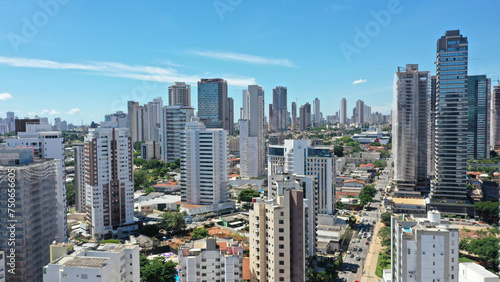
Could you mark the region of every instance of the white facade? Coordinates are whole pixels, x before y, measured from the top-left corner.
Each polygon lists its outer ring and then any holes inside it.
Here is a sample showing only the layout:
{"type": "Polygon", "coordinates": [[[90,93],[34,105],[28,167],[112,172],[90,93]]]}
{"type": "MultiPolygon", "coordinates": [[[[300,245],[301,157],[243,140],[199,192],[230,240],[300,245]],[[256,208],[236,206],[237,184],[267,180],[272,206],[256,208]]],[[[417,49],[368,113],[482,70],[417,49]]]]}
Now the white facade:
{"type": "Polygon", "coordinates": [[[162,108],[161,131],[161,159],[165,162],[174,162],[175,160],[180,158],[180,138],[181,132],[185,130],[186,123],[190,121],[191,117],[194,116],[194,108],[187,108],[183,106],[167,106],[162,108]]]}
{"type": "Polygon", "coordinates": [[[264,135],[265,125],[264,121],[265,117],[264,112],[264,92],[260,86],[256,85],[250,85],[247,90],[243,90],[243,96],[244,100],[243,105],[243,117],[240,121],[240,175],[243,177],[259,177],[265,174],[265,140],[264,135]]]}
{"type": "Polygon", "coordinates": [[[43,278],[43,282],[70,282],[77,281],[100,282],[118,281],[129,282],[140,281],[140,270],[139,245],[119,244],[109,244],[109,243],[94,250],[90,250],[76,251],[71,254],[64,256],[45,266],[43,278]]]}
{"type": "Polygon", "coordinates": [[[391,217],[391,245],[395,249],[391,254],[392,277],[394,282],[409,282],[446,281],[448,282],[459,281],[459,236],[457,228],[444,222],[440,223],[440,214],[431,210],[427,219],[421,219],[414,221],[399,220],[395,217],[391,217]]]}
{"type": "Polygon", "coordinates": [[[482,266],[474,262],[464,262],[459,264],[459,282],[496,282],[500,281],[500,278],[496,275],[487,270],[482,266]]]}
{"type": "Polygon", "coordinates": [[[243,246],[233,239],[215,238],[205,238],[207,239],[193,240],[189,241],[179,247],[179,281],[243,281],[243,246]]]}
{"type": "Polygon", "coordinates": [[[119,129],[111,128],[98,128],[96,129],[91,129],[85,139],[85,175],[86,207],[87,218],[89,222],[92,235],[96,233],[102,234],[112,232],[114,226],[133,223],[133,200],[134,184],[133,179],[132,146],[131,139],[128,135],[128,129],[124,128],[119,129]]]}
{"type": "Polygon", "coordinates": [[[283,146],[273,145],[269,146],[268,161],[268,175],[284,173],[292,173],[300,175],[308,175],[315,176],[319,184],[317,192],[318,214],[324,214],[333,215],[335,211],[335,183],[334,179],[335,171],[335,157],[331,151],[330,147],[311,146],[311,140],[285,140],[283,146]]]}
{"type": "Polygon", "coordinates": [[[188,122],[186,125],[186,130],[181,133],[181,196],[182,202],[199,205],[214,205],[229,201],[228,183],[229,179],[229,161],[228,132],[222,129],[207,129],[201,122],[188,122]]]}

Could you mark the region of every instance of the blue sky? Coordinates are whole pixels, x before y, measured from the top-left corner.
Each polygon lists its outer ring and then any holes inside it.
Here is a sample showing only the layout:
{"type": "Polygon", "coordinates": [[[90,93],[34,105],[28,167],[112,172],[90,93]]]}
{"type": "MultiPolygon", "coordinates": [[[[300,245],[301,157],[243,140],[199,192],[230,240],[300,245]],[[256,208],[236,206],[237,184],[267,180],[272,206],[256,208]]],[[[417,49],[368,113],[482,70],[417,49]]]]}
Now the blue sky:
{"type": "Polygon", "coordinates": [[[272,89],[277,86],[288,86],[288,107],[294,100],[300,105],[317,97],[321,100],[321,110],[326,117],[338,111],[341,97],[347,98],[349,116],[356,100],[361,99],[374,110],[387,114],[391,110],[393,77],[397,67],[412,63],[420,64],[420,70],[434,71],[436,40],[450,29],[459,29],[469,40],[469,74],[487,74],[495,83],[500,76],[499,1],[367,1],[333,0],[297,1],[224,0],[90,1],[65,0],[15,1],[0,1],[0,116],[5,117],[6,111],[15,111],[18,117],[39,115],[48,117],[51,123],[56,116],[77,124],[103,120],[104,114],[126,109],[126,100],[134,100],[145,103],[159,96],[168,104],[167,87],[174,81],[186,81],[192,85],[192,105],[197,108],[197,81],[201,78],[221,77],[229,81],[229,97],[235,98],[235,109],[241,106],[242,90],[249,84],[258,84],[264,87],[267,105],[272,102],[272,89]]]}

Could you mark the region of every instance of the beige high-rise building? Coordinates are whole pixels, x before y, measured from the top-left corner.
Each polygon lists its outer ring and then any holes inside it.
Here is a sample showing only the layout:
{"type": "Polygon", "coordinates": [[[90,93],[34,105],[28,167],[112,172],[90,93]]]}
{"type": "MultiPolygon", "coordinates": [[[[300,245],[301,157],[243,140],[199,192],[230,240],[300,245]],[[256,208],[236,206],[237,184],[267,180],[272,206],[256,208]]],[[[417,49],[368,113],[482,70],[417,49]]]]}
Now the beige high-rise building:
{"type": "Polygon", "coordinates": [[[298,176],[286,174],[269,177],[276,197],[272,200],[256,199],[253,210],[249,211],[250,233],[250,261],[251,281],[305,281],[306,269],[310,258],[314,255],[316,242],[315,229],[315,218],[314,191],[313,187],[314,181],[313,177],[298,176]]]}

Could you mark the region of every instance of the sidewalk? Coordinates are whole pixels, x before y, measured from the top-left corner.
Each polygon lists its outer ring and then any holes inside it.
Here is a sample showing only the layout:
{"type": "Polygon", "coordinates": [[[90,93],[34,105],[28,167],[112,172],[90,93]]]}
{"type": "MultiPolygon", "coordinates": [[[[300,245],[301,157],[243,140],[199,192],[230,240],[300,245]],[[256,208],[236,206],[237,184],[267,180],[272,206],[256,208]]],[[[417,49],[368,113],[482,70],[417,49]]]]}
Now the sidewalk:
{"type": "Polygon", "coordinates": [[[381,248],[381,241],[378,235],[378,233],[382,225],[380,219],[376,224],[374,230],[372,241],[370,245],[369,251],[363,271],[363,275],[360,282],[378,282],[383,280],[378,277],[375,273],[377,265],[378,257],[379,252],[380,254],[381,248]]]}

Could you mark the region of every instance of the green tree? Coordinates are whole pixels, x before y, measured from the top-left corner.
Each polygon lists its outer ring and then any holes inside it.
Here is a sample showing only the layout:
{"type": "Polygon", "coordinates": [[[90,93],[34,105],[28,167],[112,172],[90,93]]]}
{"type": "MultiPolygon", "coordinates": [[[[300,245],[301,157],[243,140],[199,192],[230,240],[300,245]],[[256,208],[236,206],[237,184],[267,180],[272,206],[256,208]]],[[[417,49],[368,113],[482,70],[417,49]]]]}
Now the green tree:
{"type": "Polygon", "coordinates": [[[381,239],[382,243],[381,241],[382,246],[390,246],[391,236],[391,230],[390,226],[385,226],[381,228],[380,229],[378,235],[381,239]]]}
{"type": "Polygon", "coordinates": [[[383,149],[380,153],[380,157],[383,158],[388,158],[390,157],[390,153],[388,151],[384,150],[383,149]]]}
{"type": "Polygon", "coordinates": [[[382,213],[380,219],[381,217],[382,224],[383,222],[386,226],[390,226],[391,222],[391,217],[393,214],[389,212],[386,212],[382,213]]]}
{"type": "Polygon", "coordinates": [[[238,196],[238,201],[242,202],[251,202],[252,200],[252,198],[259,197],[260,197],[260,193],[257,191],[250,189],[245,189],[240,192],[238,196]]]}
{"type": "Polygon", "coordinates": [[[490,153],[490,158],[498,158],[499,156],[499,155],[495,150],[491,150],[490,153]]]}
{"type": "Polygon", "coordinates": [[[372,142],[368,145],[373,146],[380,146],[382,145],[378,142],[372,142]]]}
{"type": "Polygon", "coordinates": [[[343,157],[344,155],[343,150],[343,146],[341,145],[338,145],[334,146],[334,152],[335,156],[339,157],[343,157]]]}
{"type": "Polygon", "coordinates": [[[358,198],[361,204],[364,205],[365,205],[370,202],[373,202],[373,197],[375,196],[376,192],[376,190],[374,186],[372,185],[365,185],[358,196],[358,198]]]}
{"type": "Polygon", "coordinates": [[[141,254],[140,261],[140,268],[141,282],[175,282],[176,280],[175,278],[177,274],[176,263],[171,261],[166,261],[163,257],[159,257],[152,260],[147,259],[145,255],[141,254]]]}
{"type": "Polygon", "coordinates": [[[146,195],[147,194],[155,192],[155,189],[154,188],[150,186],[151,187],[147,187],[145,190],[146,195]]]}
{"type": "Polygon", "coordinates": [[[76,198],[75,184],[74,179],[71,183],[67,183],[66,186],[66,193],[67,205],[70,206],[74,204],[75,204],[76,198]]]}
{"type": "Polygon", "coordinates": [[[144,141],[137,141],[135,142],[134,142],[133,146],[134,150],[139,151],[140,151],[141,147],[140,149],[142,143],[144,143],[144,141]]]}
{"type": "Polygon", "coordinates": [[[156,224],[147,224],[146,226],[145,224],[141,231],[141,233],[147,236],[152,237],[158,234],[160,229],[158,225],[156,224]]]}
{"type": "Polygon", "coordinates": [[[142,170],[136,170],[138,171],[134,171],[134,188],[137,190],[141,188],[142,186],[146,184],[148,180],[148,176],[146,172],[142,170]]]}
{"type": "Polygon", "coordinates": [[[192,235],[191,234],[192,239],[199,239],[207,237],[209,234],[208,230],[207,230],[203,227],[198,227],[193,230],[192,235]]]}
{"type": "Polygon", "coordinates": [[[186,227],[186,225],[184,217],[182,213],[176,212],[164,212],[161,217],[161,222],[165,230],[176,231],[186,227]]]}

